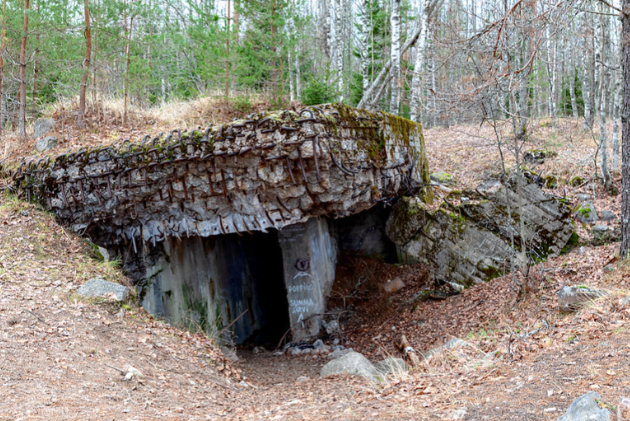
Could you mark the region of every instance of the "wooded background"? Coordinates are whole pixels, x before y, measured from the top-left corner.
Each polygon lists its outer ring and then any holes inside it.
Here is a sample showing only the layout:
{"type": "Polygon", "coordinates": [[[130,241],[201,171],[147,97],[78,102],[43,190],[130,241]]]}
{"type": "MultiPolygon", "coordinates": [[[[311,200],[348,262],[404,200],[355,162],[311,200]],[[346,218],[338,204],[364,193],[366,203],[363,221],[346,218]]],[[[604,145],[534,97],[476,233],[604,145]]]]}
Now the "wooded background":
{"type": "Polygon", "coordinates": [[[615,3],[590,1],[372,0],[85,0],[3,0],[0,55],[0,128],[21,131],[48,105],[63,100],[76,101],[76,121],[80,125],[87,106],[97,108],[100,102],[117,98],[124,99],[125,112],[129,104],[146,107],[173,100],[216,94],[245,107],[254,95],[264,95],[273,106],[287,106],[292,100],[310,104],[339,101],[374,109],[382,109],[432,126],[474,122],[479,124],[485,119],[512,118],[516,135],[525,135],[529,117],[547,117],[552,125],[559,116],[584,117],[585,128],[592,128],[594,120],[614,122],[611,136],[601,124],[599,139],[612,138],[614,169],[618,167],[621,78],[620,17],[615,3]]]}

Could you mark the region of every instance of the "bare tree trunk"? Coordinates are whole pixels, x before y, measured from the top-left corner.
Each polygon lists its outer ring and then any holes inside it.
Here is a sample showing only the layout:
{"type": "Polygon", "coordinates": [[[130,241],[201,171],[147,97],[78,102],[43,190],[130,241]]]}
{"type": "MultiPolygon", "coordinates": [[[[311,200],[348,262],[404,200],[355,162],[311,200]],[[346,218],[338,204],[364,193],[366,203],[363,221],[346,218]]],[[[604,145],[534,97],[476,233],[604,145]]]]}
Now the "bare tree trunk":
{"type": "Polygon", "coordinates": [[[86,45],[85,56],[83,63],[83,71],[81,79],[79,103],[78,127],[83,128],[84,126],[84,119],[86,107],[86,93],[91,61],[92,47],[91,25],[90,21],[89,0],[84,0],[84,8],[85,30],[86,45]]]}
{"type": "Polygon", "coordinates": [[[630,250],[630,0],[622,0],[622,34],[621,41],[623,45],[623,83],[624,87],[623,102],[623,112],[621,113],[622,125],[622,172],[621,231],[621,235],[620,258],[626,259],[630,250]]]}
{"type": "Polygon", "coordinates": [[[342,36],[343,32],[342,29],[343,25],[342,12],[342,0],[334,0],[334,14],[335,18],[334,33],[334,40],[331,47],[334,51],[334,73],[337,78],[337,87],[342,99],[343,99],[344,80],[343,76],[343,41],[342,36]]]}
{"type": "Polygon", "coordinates": [[[226,16],[227,14],[226,23],[226,48],[225,71],[225,84],[224,101],[227,103],[229,99],[229,95],[230,77],[229,73],[230,55],[230,12],[231,4],[230,0],[227,0],[227,9],[226,16]]]}
{"type": "MultiPolygon", "coordinates": [[[[592,109],[593,95],[591,80],[592,76],[591,67],[592,69],[592,52],[587,45],[585,51],[581,54],[583,75],[582,76],[582,93],[584,105],[584,123],[583,128],[586,132],[592,130],[593,122],[593,115],[594,113],[592,109]]],[[[592,35],[587,19],[589,14],[585,12],[583,15],[583,34],[590,42],[592,35]]]]}
{"type": "Polygon", "coordinates": [[[371,32],[370,19],[369,20],[370,5],[368,0],[362,0],[360,8],[361,10],[361,20],[360,43],[359,47],[360,49],[361,64],[362,80],[362,92],[364,92],[368,89],[370,81],[369,80],[369,71],[370,65],[368,41],[369,43],[369,36],[371,32]]]}
{"type": "Polygon", "coordinates": [[[6,118],[6,101],[3,83],[4,69],[4,56],[6,49],[6,35],[7,17],[6,12],[7,0],[3,0],[3,5],[2,28],[0,43],[0,110],[0,135],[2,135],[6,118]]]}
{"type": "MultiPolygon", "coordinates": [[[[414,73],[412,78],[411,101],[411,112],[410,119],[413,121],[420,121],[422,102],[421,104],[422,94],[422,79],[425,51],[427,32],[427,21],[426,10],[423,9],[417,16],[421,23],[420,31],[421,29],[419,43],[416,49],[416,58],[414,68],[414,73]]],[[[420,5],[424,7],[424,3],[422,0],[420,5]]]]}
{"type": "Polygon", "coordinates": [[[129,82],[130,60],[130,52],[133,24],[134,16],[131,16],[128,29],[126,23],[127,19],[127,15],[125,13],[125,32],[127,33],[126,56],[125,82],[124,85],[124,105],[123,124],[127,124],[128,120],[128,114],[129,92],[129,82]]]}
{"type": "Polygon", "coordinates": [[[400,12],[401,0],[391,0],[391,15],[390,19],[391,29],[391,43],[390,58],[392,62],[392,67],[391,72],[392,76],[391,83],[391,95],[389,108],[389,112],[393,114],[398,114],[399,108],[400,89],[401,57],[400,47],[401,31],[401,19],[400,12]]]}
{"type": "MultiPolygon", "coordinates": [[[[607,17],[603,16],[597,16],[595,56],[596,75],[598,98],[599,126],[600,136],[599,143],[602,175],[605,187],[609,189],[612,182],[608,164],[607,136],[606,129],[606,85],[605,81],[606,69],[604,54],[605,41],[605,37],[603,21],[607,17]]],[[[604,4],[599,2],[599,9],[600,13],[605,13],[604,4]]]]}
{"type": "Polygon", "coordinates": [[[623,96],[622,85],[623,75],[623,71],[622,67],[623,63],[622,59],[623,55],[623,43],[621,39],[622,34],[618,32],[620,36],[618,42],[615,61],[617,69],[614,72],[613,105],[613,123],[612,146],[612,170],[615,174],[619,172],[620,148],[620,135],[621,115],[623,96]]]}
{"type": "Polygon", "coordinates": [[[570,73],[569,74],[569,86],[571,105],[573,118],[577,120],[579,117],[577,102],[576,94],[575,89],[576,89],[575,82],[576,70],[574,64],[573,57],[571,53],[571,60],[569,68],[570,73]]]}
{"type": "Polygon", "coordinates": [[[24,0],[24,12],[23,31],[20,50],[19,75],[19,91],[20,96],[19,103],[19,130],[20,134],[24,139],[26,136],[26,69],[26,51],[28,31],[28,12],[30,5],[30,0],[24,0]]]}

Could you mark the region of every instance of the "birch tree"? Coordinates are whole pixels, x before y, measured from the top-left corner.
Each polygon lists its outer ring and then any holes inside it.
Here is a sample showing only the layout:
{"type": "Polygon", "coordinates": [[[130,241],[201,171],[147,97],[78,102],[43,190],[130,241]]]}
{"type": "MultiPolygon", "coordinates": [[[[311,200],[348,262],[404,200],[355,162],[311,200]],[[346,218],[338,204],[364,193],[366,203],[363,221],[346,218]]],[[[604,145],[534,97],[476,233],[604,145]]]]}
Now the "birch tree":
{"type": "Polygon", "coordinates": [[[399,108],[399,101],[401,84],[400,77],[401,70],[400,66],[401,60],[400,42],[401,38],[400,13],[401,0],[391,0],[391,15],[390,19],[391,29],[391,48],[390,59],[392,63],[391,70],[391,96],[389,108],[390,113],[394,114],[398,114],[399,108]]]}

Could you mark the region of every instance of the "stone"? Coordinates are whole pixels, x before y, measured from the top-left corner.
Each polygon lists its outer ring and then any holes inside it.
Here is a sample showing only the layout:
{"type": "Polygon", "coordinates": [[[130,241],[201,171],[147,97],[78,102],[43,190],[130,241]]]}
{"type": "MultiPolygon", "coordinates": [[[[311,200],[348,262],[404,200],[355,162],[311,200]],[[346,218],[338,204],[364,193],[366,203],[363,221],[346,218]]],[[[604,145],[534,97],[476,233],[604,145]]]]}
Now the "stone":
{"type": "Polygon", "coordinates": [[[602,221],[608,222],[611,221],[616,220],[616,217],[611,211],[607,210],[603,210],[601,213],[600,217],[602,221]]]}
{"type": "Polygon", "coordinates": [[[441,207],[436,210],[430,208],[417,198],[402,198],[394,206],[386,227],[387,235],[397,246],[406,263],[420,263],[432,269],[436,278],[466,287],[493,279],[503,274],[513,261],[517,267],[523,267],[527,263],[520,253],[511,246],[512,234],[516,243],[520,242],[521,226],[514,221],[523,220],[524,224],[523,230],[529,249],[542,258],[559,255],[575,235],[570,208],[546,193],[536,185],[523,179],[520,212],[518,189],[514,179],[483,195],[472,191],[469,197],[478,197],[469,203],[441,207]]]}
{"type": "Polygon", "coordinates": [[[596,400],[601,400],[600,395],[590,390],[589,392],[573,401],[573,402],[569,407],[564,415],[558,418],[557,421],[610,421],[610,412],[606,409],[601,409],[596,400]]]}
{"type": "Polygon", "coordinates": [[[377,380],[378,373],[374,366],[366,357],[359,353],[351,351],[340,357],[328,362],[320,371],[320,376],[324,378],[331,375],[344,374],[364,377],[373,380],[377,380]]]}
{"type": "Polygon", "coordinates": [[[591,201],[591,196],[588,194],[577,194],[577,200],[581,203],[591,201]]]}
{"type": "Polygon", "coordinates": [[[462,408],[453,412],[450,416],[450,420],[464,420],[467,413],[467,409],[466,408],[462,408]]]}
{"type": "Polygon", "coordinates": [[[564,286],[559,291],[557,295],[558,297],[558,304],[560,312],[569,312],[576,311],[582,308],[587,304],[595,300],[609,294],[602,290],[597,290],[584,286],[564,286]]]}
{"type": "Polygon", "coordinates": [[[314,349],[319,351],[323,350],[325,346],[322,340],[320,338],[313,343],[313,347],[314,349]]]}
{"type": "Polygon", "coordinates": [[[296,380],[296,382],[300,383],[303,382],[310,380],[309,379],[308,377],[304,376],[299,376],[296,380]]]}
{"type": "Polygon", "coordinates": [[[589,224],[598,221],[598,217],[596,209],[592,201],[583,202],[583,203],[575,209],[575,216],[578,221],[582,223],[589,224]]]}
{"type": "Polygon", "coordinates": [[[448,173],[444,172],[437,172],[439,173],[434,173],[430,174],[430,179],[435,182],[437,183],[449,185],[454,184],[454,179],[452,175],[448,173]]]}
{"type": "Polygon", "coordinates": [[[301,349],[297,347],[292,347],[290,353],[293,356],[301,355],[299,354],[303,351],[301,349]]]}
{"type": "Polygon", "coordinates": [[[404,282],[398,277],[393,280],[391,280],[385,283],[382,287],[384,291],[388,293],[392,293],[397,291],[405,287],[406,286],[404,282]]]}
{"type": "Polygon", "coordinates": [[[107,281],[101,278],[93,278],[80,287],[77,291],[79,295],[87,297],[95,297],[112,296],[117,301],[125,301],[129,293],[129,289],[125,286],[115,283],[107,281]]]}
{"type": "Polygon", "coordinates": [[[353,352],[353,348],[348,348],[346,349],[342,346],[336,346],[338,347],[333,347],[333,352],[331,352],[328,356],[329,359],[337,359],[351,352],[353,352]]]}
{"type": "Polygon", "coordinates": [[[442,354],[445,351],[453,351],[459,348],[463,347],[470,346],[470,344],[458,338],[453,338],[442,345],[438,347],[433,348],[427,351],[423,355],[424,359],[426,360],[436,355],[442,354]]]}
{"type": "Polygon", "coordinates": [[[603,272],[606,273],[610,273],[614,271],[615,269],[614,265],[613,264],[609,264],[605,266],[604,265],[603,272]]]}
{"type": "Polygon", "coordinates": [[[55,119],[38,119],[34,124],[34,138],[37,139],[47,135],[55,126],[55,119]]]}
{"type": "Polygon", "coordinates": [[[57,138],[53,136],[48,136],[50,137],[45,137],[41,139],[37,140],[36,145],[35,147],[38,152],[46,152],[56,147],[58,143],[58,139],[57,138]]]}
{"type": "Polygon", "coordinates": [[[131,381],[134,377],[139,379],[143,377],[143,374],[137,369],[132,366],[129,366],[125,375],[124,380],[131,381]]]}
{"type": "Polygon", "coordinates": [[[592,231],[595,233],[605,233],[609,231],[609,227],[605,225],[595,225],[594,227],[593,225],[592,231]]]}
{"type": "Polygon", "coordinates": [[[233,362],[235,362],[239,360],[239,359],[235,350],[226,346],[222,346],[220,349],[224,357],[233,362]]]}
{"type": "Polygon", "coordinates": [[[379,362],[374,365],[375,369],[384,377],[389,375],[393,375],[395,376],[408,371],[408,367],[404,360],[400,358],[389,357],[379,362]]]}
{"type": "MultiPolygon", "coordinates": [[[[328,335],[331,335],[340,331],[339,322],[336,320],[331,320],[326,324],[325,328],[328,335]]],[[[337,345],[339,343],[339,339],[335,338],[333,342],[334,345],[337,345]]]]}
{"type": "Polygon", "coordinates": [[[110,259],[109,252],[105,248],[98,246],[97,247],[98,253],[103,260],[104,262],[108,262],[110,259]]]}

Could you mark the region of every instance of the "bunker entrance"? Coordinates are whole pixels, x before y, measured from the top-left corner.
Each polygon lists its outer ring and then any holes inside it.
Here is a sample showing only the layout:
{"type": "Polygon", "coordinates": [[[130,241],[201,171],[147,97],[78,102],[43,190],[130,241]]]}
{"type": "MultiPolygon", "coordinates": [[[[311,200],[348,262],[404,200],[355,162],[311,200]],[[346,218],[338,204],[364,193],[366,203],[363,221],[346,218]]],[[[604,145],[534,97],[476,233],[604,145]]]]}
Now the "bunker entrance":
{"type": "Polygon", "coordinates": [[[193,328],[201,328],[210,334],[222,332],[221,339],[233,341],[238,344],[248,342],[265,345],[271,344],[275,346],[290,327],[287,294],[284,279],[282,252],[278,240],[278,232],[271,229],[269,233],[256,232],[251,235],[241,237],[235,234],[211,237],[195,237],[166,240],[159,256],[151,265],[147,265],[148,280],[142,304],[148,311],[162,316],[174,322],[193,328]]]}

